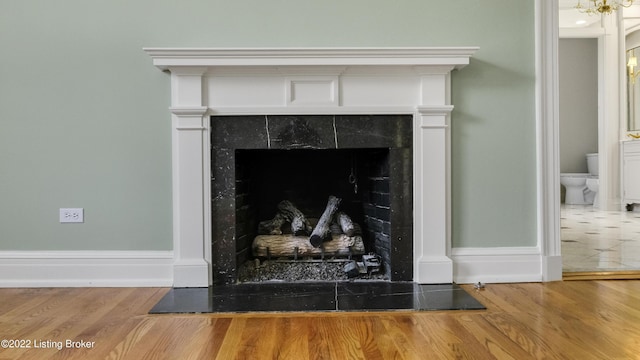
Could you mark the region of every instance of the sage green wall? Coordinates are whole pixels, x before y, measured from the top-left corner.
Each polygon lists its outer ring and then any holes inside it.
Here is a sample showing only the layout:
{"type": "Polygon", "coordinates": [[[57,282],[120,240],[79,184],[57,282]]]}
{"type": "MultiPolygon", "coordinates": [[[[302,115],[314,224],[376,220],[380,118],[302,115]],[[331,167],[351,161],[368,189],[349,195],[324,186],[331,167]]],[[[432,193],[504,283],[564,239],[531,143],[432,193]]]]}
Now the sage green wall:
{"type": "Polygon", "coordinates": [[[216,47],[481,46],[468,67],[453,75],[453,211],[453,243],[463,247],[532,246],[536,243],[535,215],[534,0],[435,1],[427,0],[245,0],[239,1],[205,0],[162,1],[158,0],[7,0],[0,3],[0,250],[168,250],[172,249],[169,89],[169,76],[155,68],[141,47],[216,47]],[[85,207],[85,224],[59,224],[59,207],[85,207]]]}

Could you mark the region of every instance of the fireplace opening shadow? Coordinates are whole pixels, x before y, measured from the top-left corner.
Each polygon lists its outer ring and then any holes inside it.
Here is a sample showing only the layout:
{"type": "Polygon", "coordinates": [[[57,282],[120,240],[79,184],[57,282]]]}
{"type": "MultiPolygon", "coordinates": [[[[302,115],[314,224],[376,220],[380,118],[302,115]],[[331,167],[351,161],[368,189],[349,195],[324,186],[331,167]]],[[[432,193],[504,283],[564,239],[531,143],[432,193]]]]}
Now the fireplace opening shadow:
{"type": "Polygon", "coordinates": [[[354,281],[352,282],[244,283],[232,285],[218,285],[200,288],[173,288],[150,310],[150,314],[183,313],[239,313],[262,312],[367,312],[390,311],[481,310],[487,309],[471,295],[456,284],[447,284],[425,285],[408,282],[366,281],[354,281]]]}

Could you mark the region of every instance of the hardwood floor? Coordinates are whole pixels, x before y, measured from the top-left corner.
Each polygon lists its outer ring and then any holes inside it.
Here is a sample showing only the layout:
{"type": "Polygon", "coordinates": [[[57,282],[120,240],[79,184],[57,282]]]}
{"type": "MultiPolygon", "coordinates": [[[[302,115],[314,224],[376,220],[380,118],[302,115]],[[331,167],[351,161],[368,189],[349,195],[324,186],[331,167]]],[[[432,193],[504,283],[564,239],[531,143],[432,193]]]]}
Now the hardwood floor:
{"type": "Polygon", "coordinates": [[[10,340],[14,348],[0,348],[0,359],[300,359],[537,359],[640,359],[640,280],[617,281],[571,281],[548,283],[506,284],[488,284],[484,290],[476,290],[471,286],[463,286],[489,309],[480,311],[349,313],[148,315],[147,311],[169,290],[160,288],[65,288],[43,289],[0,289],[0,339],[10,340]],[[29,349],[14,346],[29,345],[29,349]]]}

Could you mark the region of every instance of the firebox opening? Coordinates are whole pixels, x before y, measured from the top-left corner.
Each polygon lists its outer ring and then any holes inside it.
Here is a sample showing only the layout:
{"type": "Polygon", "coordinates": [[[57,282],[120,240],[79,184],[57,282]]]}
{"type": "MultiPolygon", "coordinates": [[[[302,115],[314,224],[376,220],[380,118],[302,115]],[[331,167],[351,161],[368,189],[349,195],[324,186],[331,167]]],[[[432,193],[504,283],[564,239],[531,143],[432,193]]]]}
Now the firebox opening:
{"type": "Polygon", "coordinates": [[[391,274],[390,238],[391,228],[389,149],[384,148],[358,149],[236,150],[236,251],[239,281],[278,280],[338,280],[352,278],[389,279],[391,274]],[[315,251],[307,242],[310,234],[306,232],[298,237],[299,245],[290,240],[280,240],[291,233],[290,221],[279,227],[285,235],[263,236],[270,233],[260,228],[259,223],[278,217],[280,202],[287,201],[294,205],[315,228],[325,209],[330,195],[341,200],[335,214],[346,215],[355,225],[355,235],[347,239],[335,238],[342,232],[337,222],[332,221],[333,240],[315,251]],[[258,249],[258,241],[275,239],[276,243],[261,242],[262,249],[258,249]],[[352,267],[361,266],[359,273],[352,267]],[[275,261],[279,261],[278,266],[271,266],[275,261]],[[370,260],[374,265],[366,267],[370,260]]]}

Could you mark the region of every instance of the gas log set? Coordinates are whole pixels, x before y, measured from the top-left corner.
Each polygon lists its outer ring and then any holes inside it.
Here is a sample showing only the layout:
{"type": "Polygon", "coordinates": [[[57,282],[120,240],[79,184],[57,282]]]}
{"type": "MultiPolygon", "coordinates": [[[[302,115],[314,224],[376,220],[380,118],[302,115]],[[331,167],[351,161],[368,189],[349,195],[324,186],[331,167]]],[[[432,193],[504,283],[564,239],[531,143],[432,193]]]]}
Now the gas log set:
{"type": "MultiPolygon", "coordinates": [[[[340,266],[343,277],[352,278],[361,276],[368,277],[380,273],[382,264],[381,257],[372,253],[366,255],[360,225],[353,222],[349,215],[339,210],[341,199],[332,195],[319,219],[308,218],[291,202],[283,199],[277,206],[277,213],[272,219],[259,222],[258,233],[253,242],[252,249],[255,260],[256,269],[260,268],[260,259],[263,259],[262,267],[269,262],[288,263],[296,263],[300,266],[310,265],[314,263],[332,263],[333,267],[340,266]]],[[[294,266],[291,271],[296,271],[294,266]]]]}

